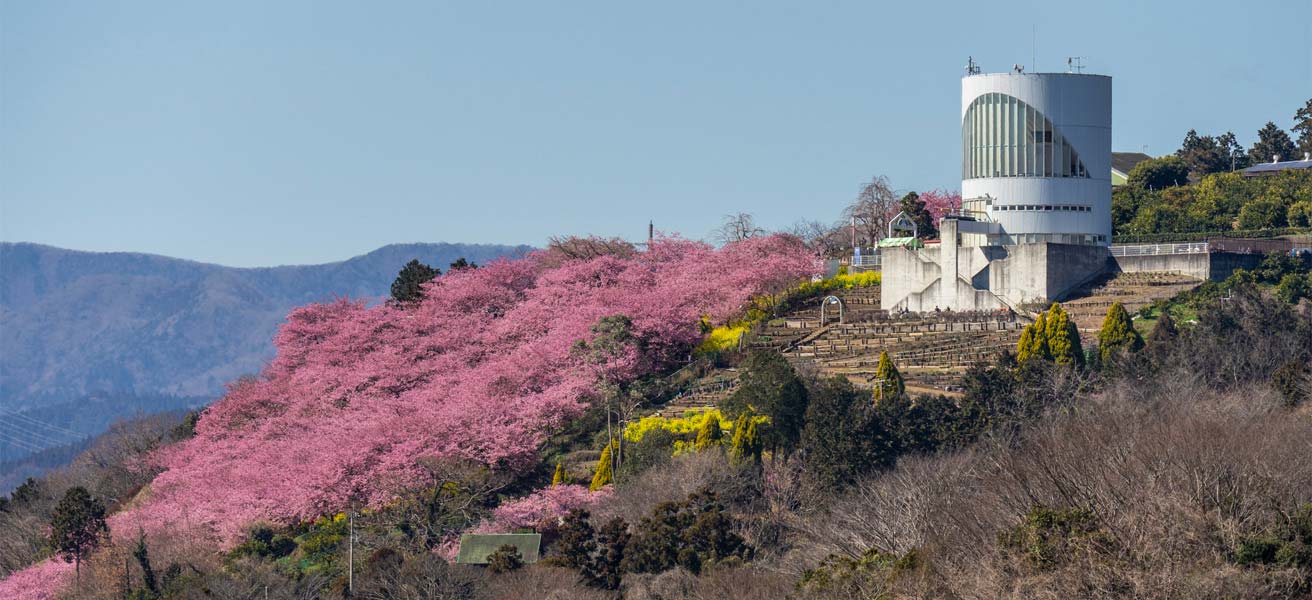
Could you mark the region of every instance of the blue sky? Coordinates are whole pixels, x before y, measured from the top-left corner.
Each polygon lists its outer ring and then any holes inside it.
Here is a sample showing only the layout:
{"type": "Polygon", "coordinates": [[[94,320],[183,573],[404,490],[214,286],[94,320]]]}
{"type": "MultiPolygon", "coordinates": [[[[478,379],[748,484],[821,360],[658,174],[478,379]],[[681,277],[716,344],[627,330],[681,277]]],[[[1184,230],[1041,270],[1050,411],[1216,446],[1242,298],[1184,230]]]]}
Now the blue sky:
{"type": "Polygon", "coordinates": [[[1295,110],[1312,95],[1312,1],[1272,0],[1256,11],[1236,2],[779,3],[237,2],[0,2],[0,238],[92,250],[135,250],[242,266],[321,262],[342,259],[394,241],[542,243],[551,235],[575,233],[643,237],[649,218],[662,230],[704,237],[727,212],[748,211],[767,227],[782,227],[801,218],[831,221],[866,179],[881,173],[903,190],[959,187],[959,79],[969,54],[990,72],[1029,62],[1036,40],[1038,71],[1064,70],[1066,56],[1083,56],[1088,71],[1114,76],[1114,150],[1172,152],[1190,127],[1211,134],[1233,129],[1246,146],[1268,119],[1288,129],[1295,110]]]}

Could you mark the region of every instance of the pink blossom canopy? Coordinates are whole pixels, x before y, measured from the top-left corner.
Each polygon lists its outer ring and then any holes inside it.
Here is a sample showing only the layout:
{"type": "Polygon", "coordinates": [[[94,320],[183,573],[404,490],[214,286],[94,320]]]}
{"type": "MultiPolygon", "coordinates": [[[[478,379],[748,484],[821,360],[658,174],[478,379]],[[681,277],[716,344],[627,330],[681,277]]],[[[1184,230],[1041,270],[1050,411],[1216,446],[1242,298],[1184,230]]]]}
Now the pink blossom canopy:
{"type": "Polygon", "coordinates": [[[111,519],[115,528],[186,526],[217,535],[226,545],[234,542],[247,524],[259,520],[292,522],[342,510],[353,502],[378,505],[418,479],[418,457],[460,457],[515,471],[535,465],[539,448],[551,431],[581,412],[596,380],[596,369],[584,369],[570,352],[576,341],[591,339],[590,328],[604,316],[623,314],[631,319],[645,356],[617,356],[605,368],[608,377],[633,378],[682,358],[701,337],[697,322],[704,314],[721,321],[739,313],[751,295],[779,289],[815,272],[816,262],[795,237],[771,236],[739,242],[718,250],[701,243],[671,238],[655,240],[649,251],[625,258],[606,256],[549,267],[539,255],[451,272],[428,284],[425,298],[413,308],[345,301],[296,308],[276,336],[277,356],[260,377],[239,381],[201,416],[194,438],[165,449],[158,458],[163,468],[140,507],[111,519]]]}

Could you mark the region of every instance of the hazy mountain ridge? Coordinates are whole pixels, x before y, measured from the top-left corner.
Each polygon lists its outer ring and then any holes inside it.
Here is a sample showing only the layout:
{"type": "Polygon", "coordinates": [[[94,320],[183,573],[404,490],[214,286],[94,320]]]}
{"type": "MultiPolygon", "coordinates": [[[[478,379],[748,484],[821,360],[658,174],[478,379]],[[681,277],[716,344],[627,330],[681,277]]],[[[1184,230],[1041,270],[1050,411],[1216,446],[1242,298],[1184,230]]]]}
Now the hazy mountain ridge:
{"type": "Polygon", "coordinates": [[[68,402],[94,395],[128,395],[216,396],[227,382],[258,370],[273,353],[271,337],[292,307],[338,297],[373,298],[383,297],[404,262],[415,258],[442,269],[461,256],[480,263],[529,251],[529,246],[466,244],[395,244],[340,262],[315,265],[237,268],[148,254],[83,252],[29,243],[0,243],[0,409],[21,410],[68,402]]]}

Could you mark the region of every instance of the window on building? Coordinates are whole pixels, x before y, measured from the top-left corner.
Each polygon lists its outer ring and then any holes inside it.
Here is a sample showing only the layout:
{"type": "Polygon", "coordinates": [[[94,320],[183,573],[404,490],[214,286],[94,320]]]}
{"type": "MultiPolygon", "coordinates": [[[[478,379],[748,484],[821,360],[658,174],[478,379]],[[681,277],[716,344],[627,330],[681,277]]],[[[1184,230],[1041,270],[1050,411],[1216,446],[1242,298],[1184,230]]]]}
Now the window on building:
{"type": "Polygon", "coordinates": [[[1074,148],[1056,129],[1048,118],[1031,106],[1010,95],[998,93],[986,93],[975,99],[967,109],[962,126],[962,163],[963,179],[990,177],[1070,177],[1089,178],[1088,173],[1074,148]]]}

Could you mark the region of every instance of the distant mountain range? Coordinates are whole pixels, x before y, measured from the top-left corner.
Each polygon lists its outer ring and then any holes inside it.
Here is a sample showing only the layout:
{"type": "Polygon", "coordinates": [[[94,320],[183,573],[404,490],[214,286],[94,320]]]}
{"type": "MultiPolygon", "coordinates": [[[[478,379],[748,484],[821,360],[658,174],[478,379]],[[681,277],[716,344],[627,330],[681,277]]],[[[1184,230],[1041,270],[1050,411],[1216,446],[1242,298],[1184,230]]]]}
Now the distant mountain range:
{"type": "Polygon", "coordinates": [[[29,243],[0,243],[0,460],[14,459],[34,450],[69,442],[75,434],[96,435],[117,418],[202,405],[222,393],[224,383],[258,372],[273,353],[271,339],[290,308],[344,296],[371,300],[385,297],[402,264],[414,258],[443,270],[461,256],[479,263],[532,250],[527,246],[448,244],[396,244],[341,262],[316,265],[236,268],[147,254],[82,252],[29,243]]]}

